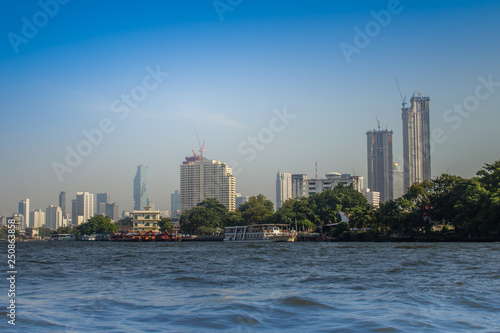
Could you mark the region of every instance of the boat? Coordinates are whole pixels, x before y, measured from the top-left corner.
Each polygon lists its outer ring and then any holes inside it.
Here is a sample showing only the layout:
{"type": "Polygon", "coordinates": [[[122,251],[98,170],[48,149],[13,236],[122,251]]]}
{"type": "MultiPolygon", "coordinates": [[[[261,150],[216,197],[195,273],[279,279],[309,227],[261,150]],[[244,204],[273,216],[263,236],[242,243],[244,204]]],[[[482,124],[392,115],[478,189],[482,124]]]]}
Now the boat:
{"type": "Polygon", "coordinates": [[[236,241],[257,242],[261,241],[268,242],[294,242],[296,234],[296,230],[291,230],[290,225],[286,224],[254,224],[256,225],[240,226],[234,226],[226,227],[225,230],[224,241],[236,241]]]}
{"type": "Polygon", "coordinates": [[[93,235],[83,235],[81,238],[82,241],[95,241],[96,239],[96,235],[92,234],[93,235]]]}
{"type": "Polygon", "coordinates": [[[74,234],[54,234],[49,236],[49,241],[61,241],[76,240],[76,239],[74,234]]]}

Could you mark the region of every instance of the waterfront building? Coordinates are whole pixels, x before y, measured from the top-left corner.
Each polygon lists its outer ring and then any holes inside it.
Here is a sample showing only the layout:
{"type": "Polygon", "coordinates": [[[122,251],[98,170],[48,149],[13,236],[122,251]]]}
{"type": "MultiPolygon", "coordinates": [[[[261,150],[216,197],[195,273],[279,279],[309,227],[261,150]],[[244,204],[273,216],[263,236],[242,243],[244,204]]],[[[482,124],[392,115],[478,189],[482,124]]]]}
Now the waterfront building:
{"type": "Polygon", "coordinates": [[[392,131],[384,130],[380,131],[380,127],[378,131],[374,130],[366,132],[367,138],[367,158],[368,186],[371,190],[380,193],[380,199],[382,202],[393,199],[393,170],[392,131]]]}
{"type": "MultiPolygon", "coordinates": [[[[82,223],[86,223],[88,220],[94,216],[94,195],[88,192],[77,192],[76,195],[76,220],[78,225],[82,223]]],[[[73,219],[73,225],[75,222],[73,219]]]]}
{"type": "Polygon", "coordinates": [[[24,229],[28,227],[32,227],[30,223],[30,202],[29,198],[24,198],[26,199],[22,199],[19,203],[19,208],[18,213],[23,215],[24,219],[22,228],[24,229]]]}
{"type": "Polygon", "coordinates": [[[368,188],[366,188],[365,190],[364,188],[363,194],[367,200],[369,204],[373,205],[375,208],[379,208],[380,204],[380,193],[376,191],[372,191],[368,188]]]}
{"type": "Polygon", "coordinates": [[[276,181],[276,209],[280,209],[283,203],[292,198],[292,173],[283,173],[280,171],[278,171],[276,181]]]}
{"type": "Polygon", "coordinates": [[[53,205],[51,205],[46,208],[46,221],[45,226],[48,228],[55,230],[59,228],[64,226],[63,223],[63,219],[61,207],[53,205]]]}
{"type": "Polygon", "coordinates": [[[225,206],[230,211],[234,211],[236,207],[235,204],[235,178],[232,174],[232,169],[225,163],[219,161],[207,159],[197,155],[190,157],[186,157],[186,161],[183,162],[180,167],[180,208],[181,212],[196,206],[199,203],[208,198],[215,198],[225,206]]]}
{"type": "Polygon", "coordinates": [[[59,195],[59,205],[61,208],[64,219],[65,218],[67,217],[66,204],[66,193],[65,191],[61,191],[59,195]]]}
{"type": "Polygon", "coordinates": [[[307,175],[305,174],[292,174],[291,178],[292,178],[291,182],[292,190],[292,198],[296,198],[305,197],[307,196],[307,188],[305,185],[305,183],[307,179],[307,175]]]}
{"type": "Polygon", "coordinates": [[[422,97],[419,92],[417,97],[413,95],[410,102],[410,107],[406,108],[402,107],[403,135],[404,181],[403,179],[404,192],[406,193],[409,186],[416,182],[420,182],[431,179],[431,160],[430,137],[429,97],[422,97]]]}
{"type": "Polygon", "coordinates": [[[44,210],[40,209],[39,209],[31,212],[30,221],[32,224],[33,225],[32,228],[37,228],[44,227],[44,226],[46,223],[46,213],[44,210]]]}
{"type": "Polygon", "coordinates": [[[147,188],[146,184],[148,167],[144,165],[139,165],[133,182],[133,186],[134,210],[140,210],[148,205],[147,200],[147,188]]]}
{"type": "Polygon", "coordinates": [[[106,204],[110,203],[110,194],[108,193],[97,193],[96,196],[96,202],[97,214],[99,215],[103,215],[103,216],[107,215],[106,212],[106,204]]]}
{"type": "Polygon", "coordinates": [[[174,216],[176,211],[180,211],[180,194],[179,190],[175,190],[174,193],[171,194],[171,216],[174,216]]]}
{"type": "Polygon", "coordinates": [[[138,231],[145,232],[150,231],[159,232],[159,227],[158,223],[160,220],[160,211],[156,210],[152,210],[147,206],[140,210],[135,210],[131,212],[131,214],[133,225],[133,231],[138,231]]]}

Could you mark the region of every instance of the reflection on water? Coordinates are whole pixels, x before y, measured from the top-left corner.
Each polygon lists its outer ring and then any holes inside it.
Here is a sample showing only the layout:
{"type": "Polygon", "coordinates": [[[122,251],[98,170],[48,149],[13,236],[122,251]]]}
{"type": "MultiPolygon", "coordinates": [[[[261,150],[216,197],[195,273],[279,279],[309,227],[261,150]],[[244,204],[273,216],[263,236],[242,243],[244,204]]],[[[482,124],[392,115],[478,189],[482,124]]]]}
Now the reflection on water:
{"type": "MultiPolygon", "coordinates": [[[[302,243],[262,244],[209,242],[192,243],[26,242],[18,244],[18,314],[15,328],[20,331],[72,332],[101,331],[128,332],[197,331],[224,330],[230,332],[291,331],[337,331],[348,332],[371,331],[383,332],[414,331],[437,332],[500,331],[500,276],[499,271],[500,243],[454,243],[302,243]]],[[[0,323],[0,328],[8,327],[5,318],[0,323]]],[[[0,310],[4,318],[6,310],[0,310]]]]}

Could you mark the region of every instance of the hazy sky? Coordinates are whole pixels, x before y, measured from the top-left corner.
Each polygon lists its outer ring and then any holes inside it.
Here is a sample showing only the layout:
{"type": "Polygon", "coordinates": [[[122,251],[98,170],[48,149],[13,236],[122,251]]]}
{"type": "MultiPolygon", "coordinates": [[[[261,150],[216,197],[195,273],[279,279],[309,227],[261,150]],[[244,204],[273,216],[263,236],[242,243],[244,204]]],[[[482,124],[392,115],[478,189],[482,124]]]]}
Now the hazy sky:
{"type": "Polygon", "coordinates": [[[499,159],[500,51],[500,1],[313,1],[210,0],[156,1],[74,1],[60,0],[24,1],[6,0],[0,15],[0,74],[2,140],[1,145],[0,216],[17,212],[18,201],[25,197],[31,198],[31,209],[45,208],[50,204],[57,204],[59,191],[67,191],[68,205],[77,191],[109,192],[122,211],[133,209],[132,183],[138,164],[149,165],[148,193],[159,209],[170,209],[170,193],[179,188],[179,165],[198,145],[193,126],[195,122],[205,147],[206,158],[239,163],[235,168],[237,191],[245,195],[264,194],[274,202],[276,171],[306,173],[312,178],[316,161],[320,175],[333,171],[366,176],[366,131],[376,128],[376,115],[383,127],[394,130],[394,155],[397,162],[402,158],[401,100],[394,79],[396,75],[408,102],[414,90],[430,97],[431,128],[435,145],[432,156],[432,175],[437,176],[444,172],[470,177],[485,163],[499,159]],[[81,152],[81,161],[73,156],[67,163],[68,149],[81,152]],[[91,144],[85,132],[93,134],[91,144]]]}

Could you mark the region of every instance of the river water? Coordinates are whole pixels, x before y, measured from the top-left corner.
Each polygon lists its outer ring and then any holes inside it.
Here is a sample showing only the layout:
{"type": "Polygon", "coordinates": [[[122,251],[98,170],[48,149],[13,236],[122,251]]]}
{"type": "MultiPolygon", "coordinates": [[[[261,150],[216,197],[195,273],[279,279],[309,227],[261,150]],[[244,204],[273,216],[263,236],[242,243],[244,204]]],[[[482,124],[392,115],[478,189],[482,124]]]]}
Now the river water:
{"type": "MultiPolygon", "coordinates": [[[[217,242],[125,243],[101,242],[17,242],[16,332],[201,332],[212,331],[245,332],[281,331],[318,332],[500,332],[500,243],[229,243],[217,242]]],[[[5,306],[1,307],[0,329],[12,329],[7,322],[5,306]]],[[[8,283],[4,280],[3,294],[0,299],[5,300],[8,283]]]]}

